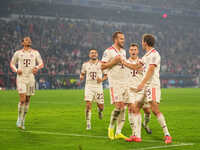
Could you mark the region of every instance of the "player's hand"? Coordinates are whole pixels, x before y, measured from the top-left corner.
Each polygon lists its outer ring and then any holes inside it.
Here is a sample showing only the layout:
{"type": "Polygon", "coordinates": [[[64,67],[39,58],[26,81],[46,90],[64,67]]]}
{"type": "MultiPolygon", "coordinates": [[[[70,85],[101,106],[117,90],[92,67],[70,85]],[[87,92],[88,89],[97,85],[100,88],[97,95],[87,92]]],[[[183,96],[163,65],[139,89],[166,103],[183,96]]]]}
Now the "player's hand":
{"type": "Polygon", "coordinates": [[[33,74],[37,74],[38,70],[35,66],[32,70],[32,72],[33,74]]]}
{"type": "Polygon", "coordinates": [[[121,64],[124,65],[125,65],[125,60],[121,60],[121,64]]]}
{"type": "Polygon", "coordinates": [[[136,90],[136,92],[138,92],[144,89],[145,84],[141,83],[142,84],[139,84],[136,90]]]}
{"type": "Polygon", "coordinates": [[[101,83],[102,81],[102,79],[98,77],[97,78],[97,83],[101,83]]]}
{"type": "Polygon", "coordinates": [[[84,80],[84,76],[80,75],[80,81],[83,81],[84,80]]]}
{"type": "Polygon", "coordinates": [[[115,57],[114,60],[117,64],[118,63],[122,61],[122,59],[120,55],[119,55],[115,57]]]}
{"type": "Polygon", "coordinates": [[[17,72],[18,75],[21,75],[22,74],[22,70],[20,69],[18,69],[17,72]]]}

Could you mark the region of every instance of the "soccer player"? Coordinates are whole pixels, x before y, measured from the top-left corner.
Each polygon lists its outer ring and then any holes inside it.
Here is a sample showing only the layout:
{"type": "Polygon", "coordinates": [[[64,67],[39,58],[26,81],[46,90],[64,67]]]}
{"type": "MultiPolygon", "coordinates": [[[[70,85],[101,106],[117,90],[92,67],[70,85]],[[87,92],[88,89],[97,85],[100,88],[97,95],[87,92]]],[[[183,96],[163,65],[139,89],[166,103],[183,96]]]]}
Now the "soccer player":
{"type": "Polygon", "coordinates": [[[38,70],[43,68],[44,67],[42,59],[38,51],[35,50],[30,47],[32,44],[31,38],[29,37],[25,37],[22,41],[23,49],[19,50],[15,52],[10,63],[10,68],[11,66],[12,71],[17,73],[17,77],[16,81],[18,93],[19,93],[20,99],[18,106],[18,115],[17,124],[16,122],[17,127],[22,128],[20,129],[25,129],[25,118],[29,108],[30,102],[30,96],[34,95],[35,91],[35,80],[34,76],[38,71],[38,70]],[[17,64],[17,68],[16,66],[17,64]]]}
{"type": "MultiPolygon", "coordinates": [[[[165,144],[172,143],[172,137],[170,136],[164,116],[160,111],[159,108],[161,92],[160,85],[159,70],[160,72],[160,64],[161,58],[158,52],[154,47],[155,43],[155,38],[153,35],[149,34],[144,34],[142,38],[142,46],[146,53],[143,57],[142,60],[143,65],[144,63],[144,68],[145,74],[142,81],[140,83],[137,87],[136,90],[139,94],[143,89],[145,93],[144,102],[148,102],[151,106],[152,111],[157,118],[158,121],[163,129],[163,130],[165,137],[165,144]]],[[[138,102],[137,103],[135,111],[135,118],[134,122],[135,124],[139,124],[141,116],[140,111],[141,105],[142,101],[138,102]]],[[[141,131],[139,126],[137,126],[136,132],[138,132],[138,136],[140,137],[141,131]]]]}
{"type": "MultiPolygon", "coordinates": [[[[119,117],[120,116],[124,114],[125,102],[128,98],[127,83],[127,77],[125,68],[122,64],[121,61],[126,58],[126,51],[122,48],[124,48],[124,45],[125,37],[123,33],[119,31],[118,31],[113,34],[113,40],[114,44],[110,47],[105,50],[102,59],[102,69],[106,69],[108,73],[108,77],[109,85],[110,90],[111,102],[115,107],[111,114],[111,117],[109,126],[108,131],[108,135],[109,139],[113,140],[114,138],[117,139],[121,138],[125,139],[128,138],[121,133],[122,128],[120,128],[124,125],[119,125],[114,136],[114,130],[115,124],[119,117]]],[[[121,121],[123,120],[124,122],[124,119],[120,119],[121,121]]]]}
{"type": "Polygon", "coordinates": [[[86,74],[85,94],[86,108],[86,130],[90,130],[91,128],[91,114],[92,102],[94,99],[97,103],[99,115],[99,118],[102,119],[103,115],[102,113],[104,108],[104,98],[102,82],[107,79],[107,77],[106,73],[103,73],[101,69],[101,63],[98,59],[98,53],[96,49],[91,49],[89,52],[89,56],[90,60],[89,61],[84,63],[82,66],[80,77],[81,82],[83,80],[86,74]],[[103,74],[103,79],[102,77],[103,74]]]}
{"type": "MultiPolygon", "coordinates": [[[[132,137],[136,136],[135,133],[134,119],[133,115],[136,101],[141,101],[143,97],[144,93],[144,90],[138,93],[134,91],[134,90],[141,81],[143,78],[143,68],[139,67],[140,68],[136,68],[137,64],[140,64],[141,59],[138,56],[139,52],[139,48],[138,44],[134,43],[133,42],[130,46],[129,51],[130,58],[126,61],[122,61],[123,65],[127,67],[127,70],[129,82],[128,81],[129,87],[128,91],[129,95],[129,102],[128,100],[129,109],[128,113],[130,125],[131,125],[132,133],[132,137]]],[[[148,123],[150,120],[150,115],[151,113],[150,106],[148,103],[144,103],[143,105],[144,115],[144,119],[143,126],[147,133],[150,134],[152,133],[151,129],[149,128],[148,123]]],[[[141,139],[134,138],[134,139],[136,142],[140,142],[141,139]]]]}

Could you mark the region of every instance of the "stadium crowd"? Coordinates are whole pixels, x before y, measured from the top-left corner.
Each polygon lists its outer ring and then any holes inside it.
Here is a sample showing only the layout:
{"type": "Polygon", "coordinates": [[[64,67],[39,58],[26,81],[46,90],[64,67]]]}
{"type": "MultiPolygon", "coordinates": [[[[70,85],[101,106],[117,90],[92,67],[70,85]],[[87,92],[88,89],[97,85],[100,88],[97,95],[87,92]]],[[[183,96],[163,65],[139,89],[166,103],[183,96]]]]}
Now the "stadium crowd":
{"type": "MultiPolygon", "coordinates": [[[[45,66],[39,74],[48,74],[49,76],[74,74],[78,75],[80,72],[81,64],[87,60],[88,53],[88,49],[93,48],[97,48],[99,52],[100,58],[104,50],[111,45],[112,41],[111,36],[114,31],[120,30],[126,34],[126,49],[130,43],[135,42],[140,43],[141,36],[145,33],[151,33],[155,35],[157,40],[157,47],[161,54],[162,60],[161,73],[169,74],[190,75],[200,75],[200,62],[198,49],[200,49],[198,41],[200,38],[200,29],[196,29],[191,27],[187,27],[179,25],[159,24],[157,26],[153,25],[127,24],[113,23],[94,20],[66,20],[61,18],[49,19],[51,18],[28,17],[20,17],[16,20],[9,20],[11,21],[0,20],[0,86],[4,86],[5,84],[2,76],[7,74],[11,75],[13,74],[10,69],[9,64],[11,57],[16,50],[21,48],[20,41],[24,36],[31,36],[33,43],[33,48],[39,50],[44,61],[45,66]]],[[[62,84],[74,84],[73,79],[67,79],[67,81],[59,81],[55,80],[55,86],[62,84]]],[[[41,87],[45,80],[40,78],[39,83],[41,80],[41,87]]],[[[10,80],[13,82],[11,86],[15,86],[14,79],[10,80]]],[[[77,84],[81,84],[78,81],[77,84]]]]}

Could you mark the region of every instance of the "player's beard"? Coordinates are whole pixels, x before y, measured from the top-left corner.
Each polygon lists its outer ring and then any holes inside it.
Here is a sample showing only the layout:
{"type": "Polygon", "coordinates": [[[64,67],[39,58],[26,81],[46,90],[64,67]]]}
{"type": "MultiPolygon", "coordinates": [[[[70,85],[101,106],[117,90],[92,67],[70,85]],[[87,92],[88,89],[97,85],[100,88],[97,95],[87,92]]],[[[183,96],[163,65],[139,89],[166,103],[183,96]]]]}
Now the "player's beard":
{"type": "Polygon", "coordinates": [[[125,47],[120,43],[118,43],[118,47],[123,48],[125,47]]]}
{"type": "Polygon", "coordinates": [[[90,58],[94,61],[98,59],[96,58],[90,58]]]}

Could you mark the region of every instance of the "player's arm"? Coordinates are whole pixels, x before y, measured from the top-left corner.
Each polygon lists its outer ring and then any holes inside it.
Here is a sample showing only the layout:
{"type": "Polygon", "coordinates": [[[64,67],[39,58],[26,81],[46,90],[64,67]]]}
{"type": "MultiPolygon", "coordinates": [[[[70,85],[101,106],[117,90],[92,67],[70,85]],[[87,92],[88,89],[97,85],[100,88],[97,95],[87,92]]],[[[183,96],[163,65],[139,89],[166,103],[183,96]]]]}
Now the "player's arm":
{"type": "Polygon", "coordinates": [[[127,62],[124,60],[123,59],[122,64],[128,68],[132,69],[133,70],[140,70],[141,69],[143,65],[141,63],[135,64],[131,64],[127,62]]]}
{"type": "Polygon", "coordinates": [[[122,61],[122,60],[121,56],[115,56],[117,57],[113,57],[115,58],[108,62],[102,62],[101,68],[102,70],[106,69],[111,68],[115,65],[122,61]]]}
{"type": "Polygon", "coordinates": [[[108,79],[107,74],[105,74],[104,73],[103,78],[97,78],[97,83],[100,83],[108,79]]]}
{"type": "Polygon", "coordinates": [[[18,55],[16,51],[12,58],[10,63],[10,67],[13,72],[15,72],[20,75],[22,74],[22,70],[21,69],[17,69],[16,66],[16,64],[18,60],[18,55]]]}
{"type": "Polygon", "coordinates": [[[83,81],[85,77],[86,71],[86,69],[85,62],[82,66],[80,76],[80,81],[83,81]]]}
{"type": "Polygon", "coordinates": [[[83,81],[85,77],[85,73],[80,73],[80,81],[83,81]]]}
{"type": "Polygon", "coordinates": [[[150,64],[150,65],[146,74],[139,86],[137,87],[137,91],[141,91],[144,87],[147,82],[148,81],[149,81],[154,73],[154,71],[156,67],[156,65],[154,64],[150,64]]]}
{"type": "Polygon", "coordinates": [[[37,52],[36,59],[36,61],[38,65],[34,67],[32,71],[34,75],[35,74],[39,71],[37,70],[39,70],[43,68],[44,66],[44,64],[40,54],[38,53],[40,52],[37,52]]]}
{"type": "Polygon", "coordinates": [[[142,84],[146,85],[144,84],[146,84],[149,79],[150,81],[150,79],[154,73],[154,71],[156,67],[156,65],[152,64],[149,66],[149,68],[144,78],[141,83],[142,84]]]}

